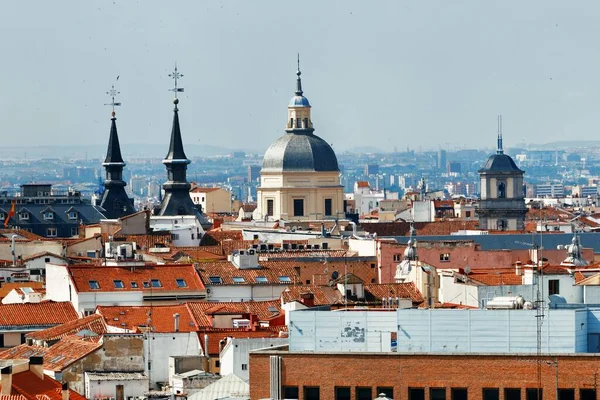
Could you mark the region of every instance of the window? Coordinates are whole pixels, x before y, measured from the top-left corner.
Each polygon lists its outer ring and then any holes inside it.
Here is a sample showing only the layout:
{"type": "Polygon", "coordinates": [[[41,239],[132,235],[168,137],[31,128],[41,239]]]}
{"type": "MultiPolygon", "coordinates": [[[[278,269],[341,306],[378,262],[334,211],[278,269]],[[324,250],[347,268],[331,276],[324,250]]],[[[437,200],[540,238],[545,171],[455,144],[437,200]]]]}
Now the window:
{"type": "Polygon", "coordinates": [[[268,279],[264,276],[257,276],[255,279],[256,282],[259,283],[268,283],[268,279]]]}
{"type": "Polygon", "coordinates": [[[393,257],[393,261],[396,262],[400,262],[401,260],[401,254],[394,254],[393,257]]]}
{"type": "Polygon", "coordinates": [[[294,199],[293,202],[293,208],[294,216],[303,216],[304,214],[304,200],[302,199],[294,199]]]}
{"type": "Polygon", "coordinates": [[[248,370],[248,364],[241,364],[241,369],[244,371],[248,370]]]}
{"type": "Polygon", "coordinates": [[[450,254],[448,253],[444,253],[440,254],[440,261],[444,262],[448,262],[450,259],[450,254]]]}
{"type": "Polygon", "coordinates": [[[56,237],[57,235],[57,228],[47,228],[47,237],[56,237]]]}
{"type": "Polygon", "coordinates": [[[580,400],[596,400],[596,390],[594,389],[580,389],[580,400]]]}
{"type": "Polygon", "coordinates": [[[467,394],[467,389],[465,388],[451,388],[451,400],[466,400],[468,399],[467,394]]]}
{"type": "Polygon", "coordinates": [[[19,219],[22,220],[29,220],[29,213],[25,212],[21,212],[20,214],[19,212],[19,219]]]}
{"type": "Polygon", "coordinates": [[[299,393],[298,386],[284,386],[282,389],[283,398],[286,399],[299,399],[299,393]]]}
{"type": "Polygon", "coordinates": [[[133,281],[131,281],[130,284],[132,288],[138,288],[138,286],[137,282],[133,281]]]}
{"type": "Polygon", "coordinates": [[[559,294],[559,280],[557,279],[552,279],[548,281],[548,294],[550,295],[559,294]]]}
{"type": "Polygon", "coordinates": [[[383,394],[388,398],[393,399],[393,395],[394,391],[393,392],[393,387],[377,387],[377,392],[375,395],[375,397],[380,396],[378,395],[383,394]]]}
{"type": "Polygon", "coordinates": [[[46,220],[53,220],[54,218],[54,213],[50,211],[48,211],[43,213],[43,219],[46,220]]]}
{"type": "Polygon", "coordinates": [[[150,283],[146,281],[144,283],[143,281],[143,286],[144,288],[148,288],[150,287],[150,283]]]}
{"type": "Polygon", "coordinates": [[[124,284],[122,280],[115,280],[113,281],[115,288],[120,289],[124,288],[124,284]]]}
{"type": "Polygon", "coordinates": [[[503,231],[507,229],[508,227],[508,223],[507,221],[503,219],[499,219],[497,222],[497,229],[503,231]]]}
{"type": "Polygon", "coordinates": [[[502,182],[501,181],[498,185],[498,194],[497,198],[502,199],[502,198],[506,198],[506,183],[502,182]]]}
{"type": "Polygon", "coordinates": [[[221,277],[217,276],[212,276],[208,278],[212,284],[219,284],[223,283],[223,281],[221,277]]]}
{"type": "Polygon", "coordinates": [[[560,389],[559,387],[558,392],[558,400],[574,400],[575,398],[574,393],[575,393],[574,389],[560,389]]]}
{"type": "Polygon", "coordinates": [[[320,388],[318,387],[304,387],[304,399],[307,400],[320,400],[320,388]]]}
{"type": "Polygon", "coordinates": [[[526,391],[526,400],[542,400],[543,393],[542,389],[539,389],[539,394],[537,388],[527,388],[526,391]]]}
{"type": "Polygon", "coordinates": [[[232,279],[234,283],[244,283],[245,281],[243,277],[233,277],[232,279]]]}
{"type": "Polygon", "coordinates": [[[268,306],[267,308],[269,312],[274,313],[278,313],[279,311],[279,309],[277,307],[273,306],[268,306]]]}
{"type": "Polygon", "coordinates": [[[72,227],[71,230],[71,236],[78,236],[79,234],[79,228],[77,227],[72,227]]]}
{"type": "Polygon", "coordinates": [[[466,218],[470,218],[471,216],[471,211],[467,211],[465,212],[466,218]]]}
{"type": "Polygon", "coordinates": [[[324,212],[325,216],[331,216],[332,214],[332,199],[329,198],[324,200],[324,212]]]}
{"type": "Polygon", "coordinates": [[[408,388],[408,400],[425,400],[425,389],[423,388],[408,388]]]}
{"type": "Polygon", "coordinates": [[[76,211],[70,211],[68,214],[68,219],[72,220],[76,220],[78,217],[78,215],[76,211]]]}
{"type": "Polygon", "coordinates": [[[183,287],[187,287],[186,281],[184,279],[178,278],[177,280],[176,278],[176,283],[178,287],[183,288],[183,287]]]}
{"type": "Polygon", "coordinates": [[[274,214],[274,200],[272,199],[268,199],[267,202],[267,215],[269,216],[273,216],[274,214]]]}
{"type": "Polygon", "coordinates": [[[350,387],[335,387],[334,392],[335,390],[335,400],[350,400],[351,398],[351,391],[350,387]]]}
{"type": "Polygon", "coordinates": [[[6,220],[6,216],[5,214],[0,212],[0,219],[4,220],[5,218],[6,220]]]}
{"type": "Polygon", "coordinates": [[[50,257],[45,257],[45,263],[47,263],[51,262],[51,261],[50,257]]]}
{"type": "Polygon", "coordinates": [[[520,400],[521,396],[521,392],[520,388],[505,388],[504,391],[504,400],[520,400]]]}
{"type": "Polygon", "coordinates": [[[157,288],[162,287],[162,285],[160,281],[161,280],[155,279],[151,279],[151,285],[152,287],[157,288]]]}
{"type": "Polygon", "coordinates": [[[172,233],[171,236],[171,240],[179,240],[179,234],[176,234],[172,233]]]}
{"type": "Polygon", "coordinates": [[[499,389],[497,388],[483,388],[482,391],[482,400],[499,400],[499,389]]]}
{"type": "Polygon", "coordinates": [[[446,389],[444,388],[431,388],[430,391],[430,400],[446,400],[446,389]]]}
{"type": "Polygon", "coordinates": [[[279,276],[278,278],[280,282],[288,283],[292,281],[291,280],[289,276],[279,276]]]}
{"type": "Polygon", "coordinates": [[[370,387],[357,387],[356,390],[356,400],[373,400],[372,392],[372,388],[370,387]]]}
{"type": "Polygon", "coordinates": [[[91,281],[88,281],[90,288],[95,290],[100,289],[100,285],[99,285],[98,281],[94,280],[89,280],[91,281]]]}

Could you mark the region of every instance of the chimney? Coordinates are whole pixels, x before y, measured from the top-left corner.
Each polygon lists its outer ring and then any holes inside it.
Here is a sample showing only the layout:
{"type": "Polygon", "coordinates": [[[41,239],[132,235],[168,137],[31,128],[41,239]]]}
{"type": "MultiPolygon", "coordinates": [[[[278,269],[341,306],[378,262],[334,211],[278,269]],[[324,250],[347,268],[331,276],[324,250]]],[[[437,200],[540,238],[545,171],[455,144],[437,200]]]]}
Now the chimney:
{"type": "Polygon", "coordinates": [[[175,332],[179,332],[179,319],[180,315],[179,313],[175,313],[174,315],[173,313],[174,321],[174,330],[175,332]]]}
{"type": "Polygon", "coordinates": [[[1,386],[0,395],[11,395],[12,389],[12,366],[6,366],[0,370],[1,376],[0,384],[1,386]]]}
{"type": "Polygon", "coordinates": [[[209,343],[209,339],[208,334],[205,334],[204,337],[204,344],[205,356],[208,357],[209,357],[209,349],[208,347],[209,343]]]}
{"type": "Polygon", "coordinates": [[[315,303],[314,302],[314,294],[309,292],[306,292],[301,294],[301,302],[306,306],[310,308],[310,307],[314,307],[315,303]]]}
{"type": "Polygon", "coordinates": [[[29,367],[30,371],[34,373],[38,378],[42,380],[44,379],[43,364],[43,357],[41,356],[33,356],[29,358],[29,367]]]}
{"type": "Polygon", "coordinates": [[[62,400],[69,400],[69,390],[68,386],[69,386],[68,382],[64,382],[63,384],[62,382],[62,388],[61,392],[62,396],[62,400]]]}

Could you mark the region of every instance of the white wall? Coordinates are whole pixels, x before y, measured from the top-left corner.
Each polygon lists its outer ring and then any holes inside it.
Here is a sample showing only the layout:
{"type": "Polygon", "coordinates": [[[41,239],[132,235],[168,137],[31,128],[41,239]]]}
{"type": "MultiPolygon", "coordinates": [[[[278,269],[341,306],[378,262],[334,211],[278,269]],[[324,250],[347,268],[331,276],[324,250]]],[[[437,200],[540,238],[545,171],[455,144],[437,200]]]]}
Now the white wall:
{"type": "Polygon", "coordinates": [[[93,399],[97,397],[116,397],[116,385],[124,385],[124,398],[142,396],[148,391],[148,380],[130,380],[90,381],[88,374],[85,372],[85,394],[88,399],[93,399]]]}
{"type": "Polygon", "coordinates": [[[204,231],[200,223],[195,216],[152,216],[150,220],[150,228],[156,231],[167,231],[177,236],[172,239],[173,246],[184,247],[199,246],[204,231]]]}
{"type": "Polygon", "coordinates": [[[365,257],[374,257],[377,255],[376,250],[377,241],[373,239],[362,240],[356,239],[348,239],[349,251],[354,251],[358,252],[358,256],[365,257]]]}
{"type": "Polygon", "coordinates": [[[438,271],[439,283],[438,300],[442,303],[449,303],[460,304],[468,306],[479,307],[478,286],[467,284],[454,282],[454,277],[448,272],[438,271]]]}
{"type": "Polygon", "coordinates": [[[252,350],[261,349],[288,344],[288,338],[260,338],[244,339],[230,338],[220,354],[220,375],[225,376],[233,373],[245,381],[249,382],[249,352],[252,350]]]}
{"type": "Polygon", "coordinates": [[[180,332],[176,333],[157,333],[145,334],[145,344],[146,374],[150,376],[150,381],[154,383],[161,382],[169,382],[169,356],[196,355],[201,355],[202,352],[199,344],[198,335],[194,332],[180,332]],[[148,371],[148,362],[151,362],[152,369],[148,371]]]}

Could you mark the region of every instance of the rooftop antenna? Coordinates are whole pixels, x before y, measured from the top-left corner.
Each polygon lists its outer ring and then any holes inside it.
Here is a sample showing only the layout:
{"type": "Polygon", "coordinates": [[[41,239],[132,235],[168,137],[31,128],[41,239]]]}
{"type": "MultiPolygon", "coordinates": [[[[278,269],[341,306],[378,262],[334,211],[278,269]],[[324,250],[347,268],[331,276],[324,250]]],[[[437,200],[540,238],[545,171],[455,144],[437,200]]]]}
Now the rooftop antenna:
{"type": "MultiPolygon", "coordinates": [[[[111,100],[111,102],[110,103],[106,103],[103,105],[111,106],[112,110],[111,114],[113,118],[114,118],[116,114],[115,109],[116,106],[120,106],[123,104],[120,102],[115,102],[115,97],[120,94],[115,88],[114,84],[110,86],[112,87],[111,88],[106,94],[110,96],[111,100]]],[[[118,81],[119,77],[119,75],[116,80],[118,81]]]]}
{"type": "Polygon", "coordinates": [[[497,126],[498,133],[497,144],[497,154],[503,154],[503,145],[502,140],[503,142],[502,135],[502,115],[498,115],[497,126]]]}

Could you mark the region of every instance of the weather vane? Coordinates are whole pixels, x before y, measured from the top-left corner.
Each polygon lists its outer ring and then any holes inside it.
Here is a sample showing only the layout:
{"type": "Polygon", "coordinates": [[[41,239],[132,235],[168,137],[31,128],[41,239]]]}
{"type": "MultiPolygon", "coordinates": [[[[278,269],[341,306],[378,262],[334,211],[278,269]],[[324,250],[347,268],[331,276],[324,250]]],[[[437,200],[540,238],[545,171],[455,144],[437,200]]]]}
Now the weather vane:
{"type": "Polygon", "coordinates": [[[300,72],[300,64],[299,53],[297,53],[297,70],[299,74],[300,72]]]}
{"type": "MultiPolygon", "coordinates": [[[[119,92],[115,89],[114,85],[115,84],[111,85],[111,89],[107,92],[105,93],[108,94],[111,98],[111,103],[105,103],[105,105],[113,106],[112,107],[112,116],[114,117],[116,113],[115,112],[115,107],[117,106],[121,106],[121,102],[115,102],[115,97],[121,92],[119,92]]],[[[117,81],[118,79],[120,77],[117,77],[117,81]]]]}
{"type": "Polygon", "coordinates": [[[170,74],[169,75],[174,81],[174,88],[168,90],[175,92],[175,99],[177,99],[177,93],[180,92],[184,92],[184,89],[178,87],[178,80],[181,79],[184,75],[179,73],[177,68],[177,64],[175,64],[175,66],[174,71],[170,74]]]}

